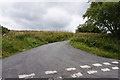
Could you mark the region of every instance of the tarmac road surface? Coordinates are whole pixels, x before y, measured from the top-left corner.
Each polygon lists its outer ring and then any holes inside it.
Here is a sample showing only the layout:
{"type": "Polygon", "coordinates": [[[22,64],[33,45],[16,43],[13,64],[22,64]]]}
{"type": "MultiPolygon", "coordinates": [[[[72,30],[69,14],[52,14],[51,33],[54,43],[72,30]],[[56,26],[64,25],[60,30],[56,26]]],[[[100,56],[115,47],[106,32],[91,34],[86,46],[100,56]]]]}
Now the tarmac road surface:
{"type": "Polygon", "coordinates": [[[119,66],[118,68],[119,61],[114,59],[105,58],[97,56],[93,54],[80,50],[75,48],[70,45],[69,44],[69,40],[67,41],[57,42],[44,45],[37,47],[21,53],[11,56],[2,60],[2,77],[5,78],[61,78],[59,79],[64,78],[118,78],[119,66]]]}

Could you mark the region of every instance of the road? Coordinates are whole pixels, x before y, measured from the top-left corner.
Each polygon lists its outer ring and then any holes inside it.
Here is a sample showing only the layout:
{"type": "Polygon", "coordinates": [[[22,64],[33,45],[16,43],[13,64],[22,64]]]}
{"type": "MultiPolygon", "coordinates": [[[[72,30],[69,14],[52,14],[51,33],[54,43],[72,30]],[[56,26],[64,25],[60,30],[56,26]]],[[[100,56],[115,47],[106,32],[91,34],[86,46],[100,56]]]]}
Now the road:
{"type": "Polygon", "coordinates": [[[5,78],[118,78],[118,65],[119,61],[117,60],[100,57],[90,53],[74,48],[70,45],[69,44],[68,45],[69,41],[64,41],[60,42],[57,42],[44,45],[37,47],[21,53],[11,56],[2,60],[2,77],[5,78]]]}

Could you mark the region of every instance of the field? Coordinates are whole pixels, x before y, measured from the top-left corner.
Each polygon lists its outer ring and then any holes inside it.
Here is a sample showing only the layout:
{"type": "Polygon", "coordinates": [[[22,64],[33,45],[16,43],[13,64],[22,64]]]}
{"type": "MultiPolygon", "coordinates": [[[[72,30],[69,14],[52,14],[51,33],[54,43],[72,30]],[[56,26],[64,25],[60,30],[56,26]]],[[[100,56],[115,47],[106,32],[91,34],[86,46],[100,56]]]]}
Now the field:
{"type": "Polygon", "coordinates": [[[120,47],[119,43],[120,45],[120,40],[119,40],[115,38],[110,36],[111,35],[106,34],[102,34],[88,33],[79,33],[77,34],[72,38],[70,43],[73,47],[86,51],[97,55],[100,56],[109,58],[120,59],[120,47]]]}
{"type": "Polygon", "coordinates": [[[28,50],[35,47],[49,43],[60,41],[62,41],[70,39],[72,36],[73,38],[73,33],[69,32],[64,32],[48,31],[10,31],[10,32],[2,36],[2,58],[4,58],[15,54],[18,53],[28,50]]]}

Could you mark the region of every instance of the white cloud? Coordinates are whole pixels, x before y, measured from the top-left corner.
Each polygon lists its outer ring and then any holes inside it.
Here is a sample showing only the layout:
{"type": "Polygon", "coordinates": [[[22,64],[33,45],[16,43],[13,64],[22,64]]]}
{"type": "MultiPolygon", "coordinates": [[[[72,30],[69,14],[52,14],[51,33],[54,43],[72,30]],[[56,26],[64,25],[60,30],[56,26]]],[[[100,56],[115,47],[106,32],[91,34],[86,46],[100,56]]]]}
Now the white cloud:
{"type": "MultiPolygon", "coordinates": [[[[47,11],[47,13],[43,15],[43,18],[44,22],[48,22],[47,26],[53,27],[57,27],[61,28],[65,27],[71,22],[72,18],[70,14],[63,9],[58,8],[54,8],[53,6],[53,8],[49,8],[47,11]],[[54,24],[53,25],[53,23],[54,23],[54,24]]],[[[46,26],[46,23],[45,24],[46,26]]]]}
{"type": "Polygon", "coordinates": [[[88,2],[88,0],[1,0],[1,2],[88,2]]]}
{"type": "Polygon", "coordinates": [[[70,2],[58,2],[60,3],[52,2],[38,2],[40,3],[32,2],[23,2],[11,3],[7,2],[9,3],[0,3],[0,24],[10,29],[19,30],[27,30],[57,30],[70,31],[75,32],[76,27],[80,24],[85,22],[82,17],[82,16],[85,12],[89,6],[89,4],[85,2],[80,2],[78,3],[74,2],[68,3],[70,2]]]}
{"type": "Polygon", "coordinates": [[[83,19],[83,18],[78,15],[73,15],[72,17],[72,21],[71,22],[66,28],[66,30],[68,30],[72,32],[76,32],[74,31],[76,30],[78,25],[81,24],[82,24],[86,21],[84,20],[83,19]]]}

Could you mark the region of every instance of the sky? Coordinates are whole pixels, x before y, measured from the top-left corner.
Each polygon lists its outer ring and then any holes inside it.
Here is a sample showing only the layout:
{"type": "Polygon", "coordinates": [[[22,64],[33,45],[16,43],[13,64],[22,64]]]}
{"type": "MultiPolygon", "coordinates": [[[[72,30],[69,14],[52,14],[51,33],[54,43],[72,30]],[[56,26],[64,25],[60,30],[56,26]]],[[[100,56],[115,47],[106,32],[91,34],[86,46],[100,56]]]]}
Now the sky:
{"type": "Polygon", "coordinates": [[[83,24],[86,20],[85,18],[84,21],[82,15],[85,14],[86,11],[89,6],[90,6],[89,3],[85,2],[3,2],[1,3],[0,4],[0,25],[4,26],[10,29],[11,30],[33,30],[54,31],[64,31],[75,32],[75,30],[79,24],[83,24]]]}

